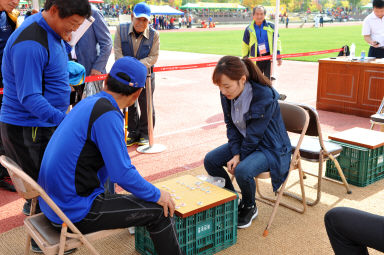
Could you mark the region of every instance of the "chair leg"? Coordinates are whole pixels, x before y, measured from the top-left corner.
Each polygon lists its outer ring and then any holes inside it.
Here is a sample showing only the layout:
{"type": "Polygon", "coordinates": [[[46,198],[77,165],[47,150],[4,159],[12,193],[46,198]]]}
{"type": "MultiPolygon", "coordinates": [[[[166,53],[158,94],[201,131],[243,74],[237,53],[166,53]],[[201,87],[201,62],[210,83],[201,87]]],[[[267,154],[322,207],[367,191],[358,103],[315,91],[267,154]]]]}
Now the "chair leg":
{"type": "Polygon", "coordinates": [[[63,222],[62,226],[60,238],[59,251],[58,255],[63,255],[65,250],[66,239],[67,235],[67,230],[68,228],[66,224],[64,223],[63,222]]]}
{"type": "Polygon", "coordinates": [[[267,225],[264,231],[263,230],[263,235],[264,237],[268,236],[269,232],[269,229],[273,221],[277,211],[278,207],[279,206],[282,195],[287,182],[288,177],[285,182],[283,184],[281,188],[278,192],[278,195],[274,205],[272,213],[270,217],[267,225]]]}
{"type": "Polygon", "coordinates": [[[347,194],[351,194],[352,192],[349,187],[349,186],[348,182],[347,182],[343,172],[337,159],[331,154],[328,154],[329,158],[333,161],[338,171],[339,175],[340,176],[345,187],[347,191],[347,194]]]}
{"type": "Polygon", "coordinates": [[[27,236],[25,248],[25,255],[29,255],[30,253],[31,237],[28,233],[27,236]]]}
{"type": "Polygon", "coordinates": [[[371,124],[370,128],[372,131],[374,127],[374,123],[372,121],[371,124]]]}

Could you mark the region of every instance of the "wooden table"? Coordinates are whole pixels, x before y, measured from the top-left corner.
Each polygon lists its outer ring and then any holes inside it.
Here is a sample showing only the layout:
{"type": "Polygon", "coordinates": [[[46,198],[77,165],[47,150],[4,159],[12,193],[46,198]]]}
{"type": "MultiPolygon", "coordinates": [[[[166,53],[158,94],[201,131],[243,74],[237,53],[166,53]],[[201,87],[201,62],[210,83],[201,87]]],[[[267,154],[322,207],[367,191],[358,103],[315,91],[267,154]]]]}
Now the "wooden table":
{"type": "Polygon", "coordinates": [[[368,129],[361,128],[355,127],[356,128],[349,129],[329,136],[329,139],[340,142],[358,146],[370,149],[375,149],[384,146],[384,133],[368,129]]]}
{"type": "Polygon", "coordinates": [[[373,61],[351,61],[344,57],[339,57],[335,59],[328,58],[319,60],[318,86],[317,89],[317,100],[316,105],[317,109],[322,110],[337,112],[365,117],[368,117],[376,112],[384,95],[384,59],[377,59],[373,61]]]}

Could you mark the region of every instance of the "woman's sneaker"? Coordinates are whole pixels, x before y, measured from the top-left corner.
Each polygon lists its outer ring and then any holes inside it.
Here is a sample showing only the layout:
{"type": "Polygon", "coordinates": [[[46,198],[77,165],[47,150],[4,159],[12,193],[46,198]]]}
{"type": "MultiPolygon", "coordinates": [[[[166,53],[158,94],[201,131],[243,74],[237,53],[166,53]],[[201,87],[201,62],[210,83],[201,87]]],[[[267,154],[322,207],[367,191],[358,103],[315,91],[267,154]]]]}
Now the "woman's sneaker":
{"type": "Polygon", "coordinates": [[[252,225],[252,220],[256,218],[258,214],[258,210],[256,206],[257,205],[254,205],[250,207],[245,207],[245,206],[241,208],[239,213],[238,216],[238,228],[246,228],[252,225]]]}

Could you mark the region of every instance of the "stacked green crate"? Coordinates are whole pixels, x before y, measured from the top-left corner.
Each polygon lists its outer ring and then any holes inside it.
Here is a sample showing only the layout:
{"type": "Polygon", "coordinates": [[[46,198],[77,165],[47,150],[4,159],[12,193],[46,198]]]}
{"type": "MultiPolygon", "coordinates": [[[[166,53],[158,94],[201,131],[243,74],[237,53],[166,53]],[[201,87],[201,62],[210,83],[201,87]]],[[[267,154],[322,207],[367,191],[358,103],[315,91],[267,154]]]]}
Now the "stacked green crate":
{"type": "MultiPolygon", "coordinates": [[[[238,203],[236,199],[185,218],[181,218],[175,215],[175,224],[178,235],[178,238],[181,250],[187,255],[193,255],[197,254],[201,255],[214,254],[236,243],[237,239],[237,229],[238,203]]],[[[140,254],[151,255],[157,254],[152,241],[147,230],[143,227],[136,227],[135,234],[135,248],[140,254]]]]}
{"type": "MultiPolygon", "coordinates": [[[[384,154],[384,147],[380,147],[375,149],[370,149],[358,146],[357,146],[335,141],[331,141],[340,145],[344,148],[343,149],[340,155],[337,159],[343,171],[348,183],[358,186],[363,187],[373,183],[379,180],[384,178],[384,164],[383,160],[384,154]]],[[[326,166],[326,176],[333,179],[341,180],[337,170],[334,163],[330,160],[328,160],[326,166]]]]}

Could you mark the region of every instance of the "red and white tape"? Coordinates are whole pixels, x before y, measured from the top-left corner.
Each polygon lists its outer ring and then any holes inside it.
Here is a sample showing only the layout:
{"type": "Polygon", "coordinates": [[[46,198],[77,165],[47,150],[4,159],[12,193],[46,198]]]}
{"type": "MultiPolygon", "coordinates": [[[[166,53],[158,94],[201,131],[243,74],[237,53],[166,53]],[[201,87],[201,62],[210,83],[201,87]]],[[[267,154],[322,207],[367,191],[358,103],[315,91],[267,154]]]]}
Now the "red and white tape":
{"type": "MultiPolygon", "coordinates": [[[[162,72],[169,71],[184,70],[204,68],[216,66],[217,62],[211,62],[207,63],[193,64],[182,65],[168,66],[158,67],[154,67],[153,73],[154,72],[162,72]]],[[[276,57],[281,58],[290,58],[308,56],[318,55],[343,51],[342,47],[339,49],[333,49],[329,50],[317,51],[301,53],[285,54],[279,55],[276,57]]],[[[88,76],[85,78],[85,82],[91,82],[96,81],[105,80],[107,76],[107,74],[103,74],[101,75],[88,76]]],[[[254,61],[260,61],[272,59],[272,55],[268,56],[249,58],[254,61]]],[[[0,88],[0,94],[3,94],[3,90],[4,89],[0,88]]]]}
{"type": "MultiPolygon", "coordinates": [[[[172,71],[181,70],[196,69],[203,68],[212,67],[216,66],[217,62],[211,62],[207,63],[192,64],[182,65],[168,66],[158,67],[154,67],[153,73],[154,72],[159,72],[172,71]]],[[[276,56],[279,58],[289,58],[306,56],[310,56],[323,54],[339,52],[343,50],[342,48],[338,49],[335,49],[302,53],[284,54],[276,56]]],[[[89,82],[94,81],[103,80],[107,77],[107,73],[103,75],[91,76],[86,77],[85,82],[89,82]]],[[[254,61],[259,61],[268,60],[272,59],[272,55],[268,56],[249,58],[254,61]]]]}

